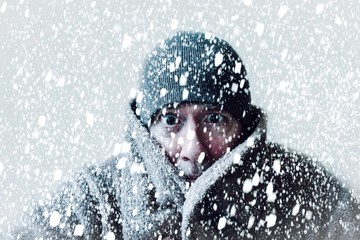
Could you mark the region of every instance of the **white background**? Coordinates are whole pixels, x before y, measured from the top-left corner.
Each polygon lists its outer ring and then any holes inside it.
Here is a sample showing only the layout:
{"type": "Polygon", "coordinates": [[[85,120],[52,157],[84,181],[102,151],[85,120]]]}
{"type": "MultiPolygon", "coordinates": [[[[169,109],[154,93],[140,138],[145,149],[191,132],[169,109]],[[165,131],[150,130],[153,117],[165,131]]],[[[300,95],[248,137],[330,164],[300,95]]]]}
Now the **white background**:
{"type": "Polygon", "coordinates": [[[68,0],[56,1],[0,0],[0,210],[0,235],[10,231],[17,222],[20,215],[31,205],[45,196],[45,192],[87,164],[100,162],[113,154],[117,147],[123,127],[121,120],[123,116],[122,105],[127,102],[130,89],[135,86],[144,56],[156,43],[180,30],[209,31],[227,40],[239,53],[247,68],[252,91],[253,103],[264,108],[269,117],[268,138],[311,156],[325,165],[360,197],[359,175],[360,163],[360,118],[359,107],[360,99],[359,28],[360,21],[359,1],[348,0],[340,1],[279,1],[242,0],[234,1],[196,1],[191,2],[170,0],[158,1],[100,1],[68,0]]]}

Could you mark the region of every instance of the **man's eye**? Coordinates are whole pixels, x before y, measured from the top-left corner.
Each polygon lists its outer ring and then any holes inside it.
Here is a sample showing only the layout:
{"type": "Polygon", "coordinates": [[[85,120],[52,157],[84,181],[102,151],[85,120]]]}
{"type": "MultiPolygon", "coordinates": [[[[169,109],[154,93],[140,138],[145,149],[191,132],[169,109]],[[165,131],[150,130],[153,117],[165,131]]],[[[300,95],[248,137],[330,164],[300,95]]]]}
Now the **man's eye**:
{"type": "Polygon", "coordinates": [[[216,124],[223,123],[225,120],[225,116],[221,115],[222,114],[213,113],[208,115],[207,114],[205,121],[208,123],[216,124]]]}
{"type": "Polygon", "coordinates": [[[164,115],[161,118],[161,122],[166,125],[171,126],[172,126],[178,123],[178,119],[176,115],[171,113],[168,113],[164,115]]]}

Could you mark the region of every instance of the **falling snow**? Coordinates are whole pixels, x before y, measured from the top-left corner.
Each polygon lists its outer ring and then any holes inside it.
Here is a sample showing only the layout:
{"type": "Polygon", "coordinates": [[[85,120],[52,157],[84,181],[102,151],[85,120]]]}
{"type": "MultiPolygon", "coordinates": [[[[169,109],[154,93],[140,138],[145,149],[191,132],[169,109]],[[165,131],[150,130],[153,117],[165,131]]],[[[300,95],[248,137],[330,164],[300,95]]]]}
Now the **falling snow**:
{"type": "Polygon", "coordinates": [[[78,226],[77,224],[74,230],[74,234],[72,235],[77,236],[83,236],[84,229],[84,225],[79,224],[78,226]]]}
{"type": "Polygon", "coordinates": [[[0,12],[3,13],[6,11],[7,6],[7,2],[3,2],[0,9],[0,12]]]}
{"type": "Polygon", "coordinates": [[[324,8],[324,4],[318,4],[316,7],[316,14],[319,14],[323,12],[324,8]]]}
{"type": "Polygon", "coordinates": [[[117,165],[115,166],[119,169],[121,169],[125,168],[127,160],[127,158],[123,157],[119,159],[117,165]]]}
{"type": "Polygon", "coordinates": [[[296,204],[292,210],[292,215],[295,216],[299,213],[300,208],[300,204],[298,203],[296,203],[296,204]]]}
{"type": "Polygon", "coordinates": [[[275,226],[277,217],[275,214],[271,214],[267,216],[266,217],[267,227],[270,228],[274,226],[275,226]]]}
{"type": "Polygon", "coordinates": [[[90,112],[86,112],[86,123],[91,126],[94,124],[94,114],[90,112]]]}
{"type": "Polygon", "coordinates": [[[252,179],[246,179],[243,184],[243,188],[242,189],[244,193],[249,193],[252,189],[253,188],[252,179]]]}
{"type": "Polygon", "coordinates": [[[50,216],[49,223],[51,227],[55,227],[59,225],[61,217],[61,216],[58,211],[53,211],[55,212],[52,212],[50,216]]]}
{"type": "Polygon", "coordinates": [[[40,116],[39,116],[38,120],[38,124],[40,127],[44,127],[46,123],[46,117],[42,115],[40,116]]]}
{"type": "MultiPolygon", "coordinates": [[[[181,86],[185,86],[187,82],[187,76],[183,74],[183,75],[180,76],[179,85],[181,86]]],[[[187,98],[186,96],[185,99],[187,98]]]]}
{"type": "Polygon", "coordinates": [[[132,37],[127,34],[125,34],[123,40],[122,44],[122,48],[125,49],[130,48],[132,41],[132,37]]]}
{"type": "Polygon", "coordinates": [[[273,164],[273,168],[276,173],[279,174],[281,170],[281,164],[280,160],[275,160],[273,164]]]}
{"type": "Polygon", "coordinates": [[[60,181],[62,177],[62,170],[58,169],[54,171],[54,173],[53,177],[55,181],[60,181]]]}
{"type": "Polygon", "coordinates": [[[226,218],[225,217],[221,217],[219,220],[218,224],[218,228],[219,230],[223,229],[226,225],[226,218]]]}
{"type": "Polygon", "coordinates": [[[241,156],[239,154],[235,154],[234,157],[233,163],[236,164],[240,164],[238,165],[242,164],[241,156]]]}
{"type": "Polygon", "coordinates": [[[265,26],[263,23],[258,22],[256,25],[256,31],[258,36],[261,37],[263,34],[265,26]]]}
{"type": "Polygon", "coordinates": [[[246,6],[250,6],[253,2],[253,0],[243,0],[243,2],[246,6]]]}
{"type": "Polygon", "coordinates": [[[112,232],[108,232],[106,236],[106,239],[109,240],[115,240],[115,234],[112,232]]]}
{"type": "MultiPolygon", "coordinates": [[[[276,228],[284,222],[284,214],[294,220],[293,224],[305,224],[305,233],[312,230],[318,220],[326,212],[316,208],[316,202],[303,197],[300,192],[288,193],[287,184],[307,185],[315,182],[310,189],[305,189],[332,210],[331,200],[337,200],[347,194],[339,194],[332,188],[351,189],[356,197],[360,197],[359,176],[360,115],[359,106],[360,96],[358,47],[360,14],[358,3],[350,0],[316,3],[309,1],[290,2],[245,0],[221,3],[214,1],[166,1],[158,0],[150,2],[114,1],[38,1],[0,1],[0,94],[1,98],[0,119],[0,180],[1,192],[0,239],[9,239],[9,234],[20,225],[20,217],[29,213],[36,204],[42,208],[40,216],[54,231],[61,230],[78,237],[85,236],[88,228],[86,221],[79,221],[70,226],[66,223],[77,210],[72,201],[88,198],[83,188],[87,186],[103,206],[90,207],[110,215],[117,210],[109,201],[118,197],[111,195],[120,185],[128,194],[128,212],[119,218],[129,220],[128,228],[145,237],[145,231],[140,225],[153,230],[159,226],[174,226],[185,219],[174,238],[195,238],[211,225],[218,240],[227,238],[223,234],[234,228],[241,237],[257,238],[250,234],[260,229],[265,234],[276,234],[276,228]],[[165,160],[149,149],[158,149],[158,144],[149,148],[149,135],[144,135],[144,125],[133,124],[141,114],[140,108],[134,109],[136,115],[133,120],[125,110],[132,98],[141,103],[147,93],[138,91],[138,84],[142,79],[144,61],[153,47],[162,44],[164,38],[185,30],[203,31],[207,40],[219,36],[230,43],[244,62],[236,61],[229,71],[240,75],[244,66],[248,74],[239,81],[231,83],[226,88],[233,94],[247,92],[247,79],[250,85],[252,103],[264,112],[263,127],[243,142],[236,151],[229,147],[222,161],[210,166],[211,173],[196,167],[204,178],[178,186],[177,178],[195,171],[189,162],[174,164],[183,170],[178,172],[164,164],[165,160]],[[162,225],[150,218],[157,208],[171,216],[169,223],[162,225]],[[319,170],[305,164],[309,158],[329,171],[311,179],[310,172],[319,170]],[[200,232],[192,229],[191,214],[201,214],[207,221],[197,222],[200,232]],[[340,185],[322,185],[328,175],[340,180],[340,185]],[[213,194],[209,204],[196,209],[208,194],[213,194]],[[254,151],[261,143],[274,150],[271,154],[266,150],[254,151]],[[55,200],[66,204],[50,208],[47,203],[55,200]],[[288,155],[282,156],[277,145],[272,142],[277,142],[288,155]],[[156,156],[157,162],[143,162],[143,158],[151,159],[156,156]],[[264,209],[264,214],[259,216],[256,209],[264,209]],[[110,159],[114,159],[111,165],[102,165],[110,159]],[[262,133],[267,141],[261,142],[262,133]],[[134,145],[140,150],[134,153],[134,145]],[[73,194],[71,200],[65,194],[73,194]],[[56,198],[51,197],[54,190],[56,198]]],[[[199,99],[209,93],[204,91],[196,92],[187,85],[192,81],[190,71],[177,75],[174,83],[182,89],[179,95],[182,100],[199,99]]],[[[176,75],[189,61],[180,54],[160,64],[170,73],[176,75]]],[[[182,146],[198,138],[196,130],[190,130],[180,138],[172,128],[167,132],[172,144],[182,146]]],[[[214,54],[209,62],[224,72],[227,53],[209,50],[208,54],[214,54]]],[[[211,139],[205,146],[217,152],[215,128],[208,124],[201,132],[211,139]]],[[[208,150],[201,149],[201,144],[193,144],[200,147],[194,161],[200,166],[209,163],[208,150]]],[[[336,220],[335,227],[344,226],[349,230],[360,226],[349,217],[336,220]]],[[[171,85],[156,89],[156,97],[165,99],[172,95],[171,85]]],[[[118,239],[116,228],[103,228],[102,237],[109,240],[118,239]]],[[[249,112],[243,111],[242,116],[247,120],[249,112]]],[[[151,76],[154,80],[161,70],[151,76]]],[[[165,235],[156,238],[167,239],[165,235]]],[[[218,83],[216,76],[212,81],[218,83]]]]}
{"type": "Polygon", "coordinates": [[[184,87],[182,94],[182,100],[187,100],[189,95],[189,90],[185,88],[184,87]]]}
{"type": "Polygon", "coordinates": [[[241,62],[237,62],[236,60],[235,65],[235,71],[233,72],[238,73],[240,73],[242,65],[242,63],[241,62]]]}
{"type": "Polygon", "coordinates": [[[283,18],[286,14],[288,10],[288,6],[281,6],[278,11],[278,14],[279,18],[283,18]]]}
{"type": "Polygon", "coordinates": [[[215,66],[217,66],[221,65],[221,64],[223,61],[223,54],[219,53],[216,53],[215,58],[215,66]]]}
{"type": "Polygon", "coordinates": [[[0,176],[2,174],[4,170],[4,166],[2,162],[0,162],[0,176]]]}

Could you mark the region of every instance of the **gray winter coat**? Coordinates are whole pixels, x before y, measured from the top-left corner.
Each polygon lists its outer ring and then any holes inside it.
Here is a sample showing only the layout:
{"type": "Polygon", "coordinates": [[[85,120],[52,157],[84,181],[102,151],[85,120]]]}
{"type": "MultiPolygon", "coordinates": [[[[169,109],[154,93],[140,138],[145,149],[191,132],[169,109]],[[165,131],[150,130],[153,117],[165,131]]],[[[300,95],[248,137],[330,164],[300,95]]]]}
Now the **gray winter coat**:
{"type": "Polygon", "coordinates": [[[279,145],[266,141],[266,124],[264,115],[260,113],[260,121],[254,133],[244,142],[217,161],[189,187],[176,173],[175,169],[167,160],[158,144],[151,138],[147,129],[141,125],[130,106],[127,110],[128,127],[121,154],[99,166],[89,168],[78,175],[74,181],[65,184],[53,194],[50,200],[38,206],[32,214],[15,234],[15,238],[24,239],[78,239],[162,239],[166,237],[173,239],[360,239],[360,212],[358,203],[348,190],[333,176],[317,163],[306,157],[285,149],[279,145]]]}

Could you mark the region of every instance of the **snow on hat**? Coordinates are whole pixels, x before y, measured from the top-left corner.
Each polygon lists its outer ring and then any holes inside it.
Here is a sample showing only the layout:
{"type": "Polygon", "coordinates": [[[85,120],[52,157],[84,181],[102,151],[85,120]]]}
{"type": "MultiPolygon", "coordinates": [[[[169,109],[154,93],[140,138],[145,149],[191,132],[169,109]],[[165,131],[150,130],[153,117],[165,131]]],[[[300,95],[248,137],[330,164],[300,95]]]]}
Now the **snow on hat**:
{"type": "Polygon", "coordinates": [[[208,103],[220,106],[231,113],[235,117],[240,120],[245,116],[251,107],[251,98],[249,88],[249,83],[246,77],[246,70],[239,56],[233,48],[225,41],[213,35],[207,33],[191,32],[179,32],[175,35],[167,39],[163,42],[151,52],[144,65],[139,88],[139,93],[136,100],[136,113],[144,125],[149,124],[149,120],[161,109],[173,103],[189,102],[208,103]]]}

